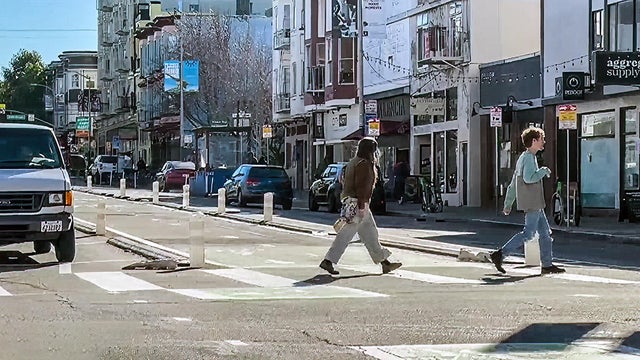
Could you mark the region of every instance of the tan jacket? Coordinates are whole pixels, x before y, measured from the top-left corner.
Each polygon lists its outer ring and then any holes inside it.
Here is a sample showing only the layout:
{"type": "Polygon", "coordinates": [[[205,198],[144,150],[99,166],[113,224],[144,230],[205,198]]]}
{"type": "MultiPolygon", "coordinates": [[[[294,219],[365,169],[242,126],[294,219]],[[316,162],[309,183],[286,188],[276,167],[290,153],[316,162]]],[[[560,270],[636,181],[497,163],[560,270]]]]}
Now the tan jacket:
{"type": "Polygon", "coordinates": [[[364,209],[366,203],[370,202],[376,178],[375,168],[373,162],[363,158],[358,157],[354,157],[346,166],[344,175],[343,190],[340,198],[351,197],[358,199],[358,209],[364,209]]]}

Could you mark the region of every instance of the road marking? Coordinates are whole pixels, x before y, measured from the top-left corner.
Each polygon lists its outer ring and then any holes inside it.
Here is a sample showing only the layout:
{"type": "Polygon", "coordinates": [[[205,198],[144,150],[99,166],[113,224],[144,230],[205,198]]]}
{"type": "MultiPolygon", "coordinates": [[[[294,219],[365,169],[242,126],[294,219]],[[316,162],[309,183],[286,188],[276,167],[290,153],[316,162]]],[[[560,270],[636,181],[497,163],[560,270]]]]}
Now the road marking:
{"type": "Polygon", "coordinates": [[[248,344],[243,342],[239,340],[226,340],[225,342],[232,345],[237,346],[248,346],[248,344]]]}
{"type": "Polygon", "coordinates": [[[640,355],[640,350],[625,346],[617,346],[613,352],[608,341],[585,341],[576,344],[556,343],[536,343],[462,344],[414,345],[370,346],[352,346],[351,348],[379,360],[420,359],[428,359],[443,358],[452,359],[456,358],[491,359],[509,359],[513,360],[524,359],[563,359],[567,358],[594,359],[628,359],[640,355]]]}
{"type": "Polygon", "coordinates": [[[71,263],[62,263],[60,264],[59,265],[59,274],[71,274],[72,272],[72,270],[71,263]]]}
{"type": "Polygon", "coordinates": [[[0,296],[14,296],[3,288],[1,287],[0,287],[0,296]]]}
{"type": "Polygon", "coordinates": [[[223,235],[225,236],[221,236],[221,238],[230,239],[239,239],[239,237],[238,236],[228,235],[223,235]]]}
{"type": "Polygon", "coordinates": [[[167,289],[170,291],[179,294],[203,300],[234,301],[269,300],[292,300],[299,299],[303,300],[314,299],[358,298],[388,297],[388,295],[350,288],[327,285],[300,285],[302,286],[284,287],[242,288],[223,288],[201,289],[167,289]]]}
{"type": "Polygon", "coordinates": [[[75,275],[105,290],[112,292],[136,291],[149,290],[163,290],[164,288],[126,274],[122,272],[78,272],[80,273],[75,273],[75,275]]]}
{"type": "Polygon", "coordinates": [[[570,296],[578,297],[593,298],[597,298],[601,297],[599,295],[589,294],[574,294],[570,296]]]}
{"type": "MultiPolygon", "coordinates": [[[[411,271],[405,270],[396,270],[384,276],[386,276],[435,284],[485,284],[485,282],[480,280],[451,277],[411,271]]],[[[363,266],[350,266],[349,265],[340,267],[353,271],[367,273],[380,273],[381,271],[380,266],[371,266],[367,265],[363,266]]]]}
{"type": "Polygon", "coordinates": [[[284,261],[271,259],[269,259],[265,260],[266,263],[277,264],[284,265],[288,265],[295,264],[295,262],[288,261],[284,261]]]}
{"type": "MultiPolygon", "coordinates": [[[[548,274],[543,276],[565,280],[576,281],[599,283],[610,284],[639,284],[640,282],[627,280],[607,278],[595,276],[577,274],[567,273],[561,274],[548,274]]],[[[530,275],[540,275],[540,270],[535,269],[514,269],[510,271],[530,275]]]]}
{"type": "Polygon", "coordinates": [[[202,271],[210,274],[227,278],[244,283],[262,287],[288,287],[293,286],[298,281],[291,279],[267,274],[242,268],[233,268],[231,269],[202,270],[202,271]]]}
{"type": "Polygon", "coordinates": [[[191,318],[177,317],[173,317],[174,320],[182,322],[191,322],[192,320],[191,318]]]}

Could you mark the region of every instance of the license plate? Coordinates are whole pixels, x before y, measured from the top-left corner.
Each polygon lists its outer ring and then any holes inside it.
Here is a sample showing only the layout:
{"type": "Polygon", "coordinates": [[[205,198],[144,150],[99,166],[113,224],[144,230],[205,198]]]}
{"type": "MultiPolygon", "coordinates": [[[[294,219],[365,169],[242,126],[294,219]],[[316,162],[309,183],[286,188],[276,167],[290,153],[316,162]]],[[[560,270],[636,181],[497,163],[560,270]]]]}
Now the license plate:
{"type": "Polygon", "coordinates": [[[42,221],[41,224],[41,232],[45,233],[50,232],[61,232],[62,230],[62,221],[42,221]]]}

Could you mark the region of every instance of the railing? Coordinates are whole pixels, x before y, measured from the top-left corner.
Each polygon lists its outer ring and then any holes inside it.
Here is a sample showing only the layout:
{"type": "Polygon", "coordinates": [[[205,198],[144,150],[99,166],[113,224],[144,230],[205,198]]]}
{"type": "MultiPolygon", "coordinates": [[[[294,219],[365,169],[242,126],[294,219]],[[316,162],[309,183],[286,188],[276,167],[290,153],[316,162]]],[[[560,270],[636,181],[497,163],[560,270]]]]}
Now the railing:
{"type": "Polygon", "coordinates": [[[306,92],[324,92],[325,84],[325,68],[323,64],[319,66],[309,67],[307,69],[307,81],[306,92]]]}
{"type": "Polygon", "coordinates": [[[280,112],[289,111],[290,109],[290,94],[288,93],[280,93],[276,95],[276,112],[280,112]]]}
{"type": "Polygon", "coordinates": [[[290,44],[290,29],[280,29],[282,30],[278,30],[274,35],[274,39],[273,42],[274,46],[274,50],[287,49],[289,48],[290,44]]]}

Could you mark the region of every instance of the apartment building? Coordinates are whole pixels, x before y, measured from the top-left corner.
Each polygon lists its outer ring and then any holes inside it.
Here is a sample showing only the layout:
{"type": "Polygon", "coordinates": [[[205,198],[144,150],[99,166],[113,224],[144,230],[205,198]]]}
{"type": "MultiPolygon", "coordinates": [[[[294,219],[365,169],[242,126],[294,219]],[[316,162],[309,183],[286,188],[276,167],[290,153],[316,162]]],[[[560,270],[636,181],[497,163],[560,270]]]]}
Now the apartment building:
{"type": "Polygon", "coordinates": [[[47,67],[51,83],[47,85],[53,93],[53,119],[54,129],[64,147],[75,153],[82,153],[90,157],[95,154],[95,140],[92,127],[94,120],[102,110],[102,105],[100,99],[100,90],[98,86],[97,55],[96,51],[65,51],[58,56],[59,60],[51,62],[47,67]]]}

